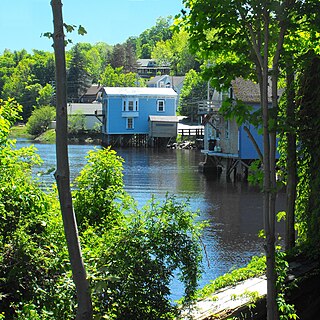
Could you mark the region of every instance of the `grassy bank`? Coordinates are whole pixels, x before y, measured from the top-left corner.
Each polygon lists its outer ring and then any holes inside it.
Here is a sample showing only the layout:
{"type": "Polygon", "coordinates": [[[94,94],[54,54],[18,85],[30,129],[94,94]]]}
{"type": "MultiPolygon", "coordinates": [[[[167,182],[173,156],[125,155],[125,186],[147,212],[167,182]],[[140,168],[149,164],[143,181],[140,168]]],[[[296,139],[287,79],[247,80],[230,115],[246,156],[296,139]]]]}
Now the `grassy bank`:
{"type": "Polygon", "coordinates": [[[20,138],[34,139],[33,138],[33,136],[28,133],[25,125],[16,125],[10,129],[10,133],[9,137],[13,139],[20,138]]]}

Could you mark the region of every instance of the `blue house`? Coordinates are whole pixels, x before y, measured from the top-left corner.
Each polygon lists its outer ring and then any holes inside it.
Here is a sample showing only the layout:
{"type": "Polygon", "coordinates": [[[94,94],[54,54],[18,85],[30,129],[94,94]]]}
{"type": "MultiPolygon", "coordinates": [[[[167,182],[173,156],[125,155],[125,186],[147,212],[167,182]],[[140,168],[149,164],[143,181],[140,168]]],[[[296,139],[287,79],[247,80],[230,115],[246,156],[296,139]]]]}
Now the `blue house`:
{"type": "Polygon", "coordinates": [[[122,145],[139,145],[147,143],[151,136],[153,139],[157,138],[150,130],[156,126],[150,124],[155,118],[149,116],[159,116],[156,118],[158,130],[162,126],[161,134],[158,136],[164,138],[170,138],[177,135],[176,130],[172,131],[172,126],[175,127],[178,120],[176,116],[177,98],[177,93],[171,88],[154,88],[132,87],[104,87],[102,94],[102,106],[103,122],[102,127],[103,139],[103,143],[109,145],[113,145],[117,144],[122,145]],[[173,116],[177,120],[173,122],[173,116]]]}
{"type": "MultiPolygon", "coordinates": [[[[232,82],[232,86],[228,92],[223,93],[215,91],[211,99],[199,107],[199,114],[203,116],[204,134],[204,147],[202,152],[206,157],[205,161],[200,164],[200,168],[204,171],[213,169],[225,169],[228,177],[233,171],[234,175],[247,175],[250,164],[255,160],[260,158],[257,148],[263,153],[263,136],[259,133],[257,128],[248,122],[239,126],[235,120],[231,120],[225,119],[219,112],[223,100],[230,97],[235,100],[239,100],[249,106],[254,110],[260,109],[260,93],[259,86],[251,81],[245,80],[242,78],[237,78],[232,82]],[[254,145],[253,140],[255,141],[256,145],[254,145]]],[[[271,89],[267,96],[271,107],[271,89]]]]}

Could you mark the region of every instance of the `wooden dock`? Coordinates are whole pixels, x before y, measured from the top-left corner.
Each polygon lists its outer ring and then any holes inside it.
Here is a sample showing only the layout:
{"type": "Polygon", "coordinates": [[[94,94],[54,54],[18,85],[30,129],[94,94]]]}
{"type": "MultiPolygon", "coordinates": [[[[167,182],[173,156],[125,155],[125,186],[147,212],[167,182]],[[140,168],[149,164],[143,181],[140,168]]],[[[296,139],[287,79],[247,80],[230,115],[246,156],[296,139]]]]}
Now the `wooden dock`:
{"type": "Polygon", "coordinates": [[[216,292],[210,297],[198,301],[193,309],[184,311],[179,319],[184,320],[191,320],[226,319],[235,315],[236,312],[253,302],[252,299],[255,298],[264,299],[267,293],[267,282],[266,277],[262,277],[252,278],[244,281],[234,286],[223,289],[216,292]]]}

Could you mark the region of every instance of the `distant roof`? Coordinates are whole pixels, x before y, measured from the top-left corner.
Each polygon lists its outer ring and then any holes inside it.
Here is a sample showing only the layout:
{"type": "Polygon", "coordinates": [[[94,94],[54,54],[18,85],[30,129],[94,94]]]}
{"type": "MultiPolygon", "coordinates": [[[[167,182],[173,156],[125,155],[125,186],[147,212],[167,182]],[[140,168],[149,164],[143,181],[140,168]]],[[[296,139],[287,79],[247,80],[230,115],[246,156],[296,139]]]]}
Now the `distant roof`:
{"type": "Polygon", "coordinates": [[[159,96],[176,97],[177,93],[171,88],[164,88],[142,87],[104,87],[104,91],[107,95],[120,96],[159,96]]]}
{"type": "Polygon", "coordinates": [[[141,67],[169,67],[169,65],[167,64],[163,64],[159,65],[155,62],[157,61],[153,59],[138,59],[137,62],[138,66],[141,67]]]}
{"type": "Polygon", "coordinates": [[[179,120],[177,116],[160,116],[150,115],[149,118],[150,121],[155,122],[179,122],[179,120]]]}
{"type": "Polygon", "coordinates": [[[169,77],[171,84],[174,87],[178,86],[180,83],[184,81],[185,77],[186,76],[176,76],[164,75],[160,75],[152,78],[148,81],[148,84],[154,84],[156,83],[160,80],[166,77],[169,77]]]}
{"type": "MultiPolygon", "coordinates": [[[[255,103],[260,103],[260,91],[259,84],[253,82],[253,81],[242,79],[244,78],[239,77],[232,81],[232,87],[234,92],[234,96],[238,99],[244,102],[255,103]]],[[[269,84],[268,89],[268,101],[271,102],[272,100],[272,96],[271,87],[269,84]]]]}
{"type": "Polygon", "coordinates": [[[158,75],[160,76],[156,76],[152,78],[148,81],[148,84],[154,84],[156,83],[163,78],[167,77],[167,75],[158,75]]]}
{"type": "Polygon", "coordinates": [[[100,103],[68,103],[67,107],[67,111],[69,115],[72,114],[76,114],[74,113],[80,112],[85,115],[94,115],[95,113],[95,111],[97,111],[101,113],[102,108],[102,104],[100,103]]]}
{"type": "Polygon", "coordinates": [[[150,63],[154,64],[156,62],[152,59],[138,59],[137,62],[139,66],[143,67],[147,67],[150,63]]]}
{"type": "Polygon", "coordinates": [[[96,95],[102,88],[102,86],[97,84],[92,84],[88,89],[84,95],[96,95]]]}
{"type": "Polygon", "coordinates": [[[186,76],[174,76],[170,78],[172,78],[172,82],[174,83],[172,83],[173,87],[175,87],[182,83],[184,81],[185,77],[186,76]]]}

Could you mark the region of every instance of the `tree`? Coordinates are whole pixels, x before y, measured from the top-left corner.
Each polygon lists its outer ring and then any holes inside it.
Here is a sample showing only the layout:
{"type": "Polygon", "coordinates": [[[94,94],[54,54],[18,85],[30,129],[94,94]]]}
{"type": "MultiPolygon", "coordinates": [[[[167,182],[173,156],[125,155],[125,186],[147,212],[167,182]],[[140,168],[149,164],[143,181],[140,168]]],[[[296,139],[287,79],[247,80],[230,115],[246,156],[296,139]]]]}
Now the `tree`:
{"type": "Polygon", "coordinates": [[[53,101],[54,94],[54,90],[51,84],[48,83],[43,87],[40,89],[38,93],[39,95],[36,99],[37,107],[39,107],[47,105],[51,105],[53,101]]]}
{"type": "Polygon", "coordinates": [[[162,204],[154,198],[142,209],[138,209],[134,201],[124,190],[122,159],[110,148],[89,151],[87,158],[87,163],[76,180],[77,187],[74,192],[75,211],[79,222],[79,229],[87,244],[86,254],[89,260],[95,262],[89,265],[92,276],[96,317],[102,316],[109,319],[147,319],[151,320],[166,319],[173,319],[180,309],[170,301],[170,282],[176,272],[179,271],[179,278],[185,287],[184,304],[190,303],[194,297],[198,279],[201,269],[201,251],[199,239],[202,223],[196,222],[197,213],[190,211],[188,204],[178,201],[173,197],[168,196],[162,204]]]}
{"type": "Polygon", "coordinates": [[[47,84],[52,84],[54,80],[55,74],[54,57],[53,53],[37,50],[33,50],[33,54],[30,58],[32,61],[31,67],[31,71],[34,76],[36,82],[44,86],[47,84]]]}
{"type": "Polygon", "coordinates": [[[32,135],[37,136],[45,132],[48,128],[50,124],[55,118],[56,115],[55,108],[51,106],[41,106],[43,107],[34,110],[29,118],[26,127],[27,125],[27,132],[32,135]]]}
{"type": "Polygon", "coordinates": [[[143,79],[139,78],[138,74],[132,72],[128,73],[124,73],[123,71],[123,67],[115,68],[115,69],[110,65],[108,65],[105,69],[103,73],[101,74],[100,81],[99,81],[102,86],[113,87],[130,87],[141,86],[139,87],[145,86],[145,81],[144,83],[143,79]]]}
{"type": "Polygon", "coordinates": [[[71,51],[71,59],[68,70],[67,75],[67,92],[69,101],[78,101],[81,95],[83,95],[91,84],[92,80],[89,76],[86,65],[87,63],[86,58],[84,53],[81,49],[81,44],[76,44],[71,51]]]}
{"type": "Polygon", "coordinates": [[[215,82],[219,85],[230,86],[230,80],[238,75],[254,77],[259,84],[263,134],[263,168],[264,172],[263,185],[264,203],[263,207],[264,215],[264,225],[266,240],[265,246],[267,261],[267,306],[268,320],[278,319],[278,312],[276,304],[276,298],[277,294],[276,285],[275,256],[275,216],[276,184],[275,160],[276,140],[276,129],[278,106],[278,86],[280,57],[291,14],[292,14],[296,1],[291,0],[283,1],[211,1],[199,0],[195,1],[183,0],[186,7],[190,9],[189,13],[185,12],[185,19],[190,34],[194,49],[200,47],[203,51],[205,57],[212,61],[215,65],[211,68],[215,82]],[[271,80],[272,100],[272,109],[268,108],[268,96],[269,76],[271,80]],[[228,73],[223,75],[224,79],[219,79],[217,75],[219,68],[228,73]]]}
{"type": "Polygon", "coordinates": [[[171,39],[158,41],[155,46],[152,52],[151,57],[157,61],[158,65],[170,65],[172,70],[175,75],[182,75],[186,74],[189,70],[197,68],[199,64],[196,60],[195,54],[192,54],[189,48],[188,34],[185,30],[181,29],[174,32],[171,39]]]}
{"type": "Polygon", "coordinates": [[[67,84],[66,69],[65,50],[64,27],[62,15],[62,4],[60,0],[52,0],[51,3],[53,15],[54,33],[53,32],[56,74],[56,146],[57,168],[55,174],[58,189],[60,205],[63,219],[64,227],[74,282],[76,287],[78,307],[77,312],[76,319],[80,320],[92,319],[92,304],[89,283],[86,274],[78,234],[77,225],[72,203],[72,198],[70,188],[70,177],[68,157],[67,136],[67,84]]]}
{"type": "Polygon", "coordinates": [[[192,120],[197,116],[198,110],[198,104],[207,98],[208,88],[208,82],[204,80],[201,74],[192,69],[186,74],[183,87],[181,91],[179,102],[178,110],[181,115],[189,116],[192,120]]]}
{"type": "Polygon", "coordinates": [[[172,24],[172,17],[170,16],[166,18],[161,17],[156,20],[156,25],[142,32],[139,36],[136,41],[136,52],[138,58],[149,59],[151,58],[151,53],[153,49],[157,42],[162,40],[164,41],[170,39],[172,36],[172,29],[170,28],[172,24]]]}
{"type": "Polygon", "coordinates": [[[9,50],[5,50],[2,56],[0,56],[0,98],[2,95],[3,87],[6,81],[10,78],[13,73],[14,69],[16,65],[14,58],[14,56],[9,50]]]}
{"type": "Polygon", "coordinates": [[[22,116],[25,122],[31,114],[34,105],[36,105],[36,99],[38,96],[39,91],[42,87],[36,80],[34,75],[32,72],[32,67],[33,61],[29,57],[27,58],[21,59],[11,75],[10,78],[6,78],[6,81],[3,87],[3,91],[2,95],[6,98],[13,97],[23,106],[22,116]]]}
{"type": "Polygon", "coordinates": [[[298,117],[300,123],[298,133],[300,145],[299,162],[304,163],[304,167],[299,170],[303,175],[300,182],[299,189],[303,199],[305,208],[304,214],[305,218],[304,224],[306,236],[306,240],[310,250],[319,250],[320,236],[320,204],[318,195],[320,190],[319,189],[320,184],[319,169],[320,154],[319,137],[320,128],[319,123],[319,114],[320,92],[319,88],[320,74],[320,56],[316,54],[312,49],[306,56],[304,69],[299,80],[299,91],[297,99],[297,105],[299,106],[298,117]],[[309,191],[307,195],[304,194],[304,187],[309,191]]]}

